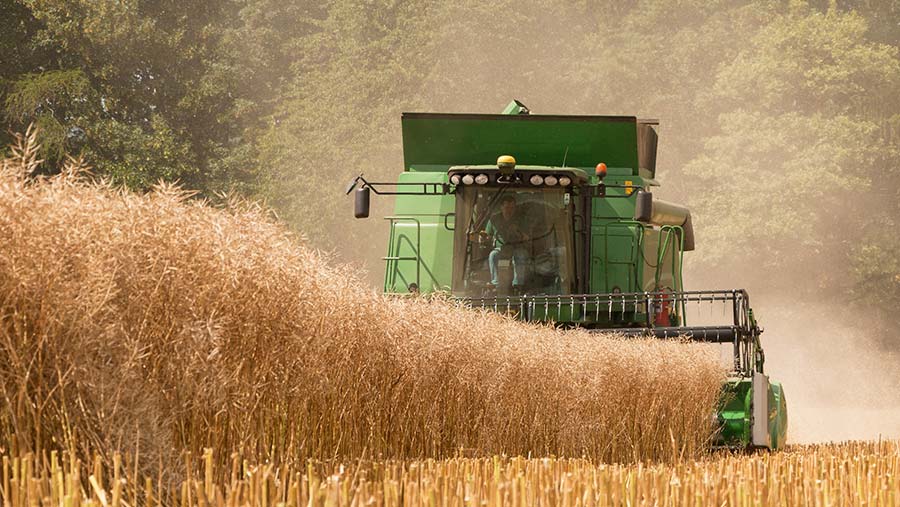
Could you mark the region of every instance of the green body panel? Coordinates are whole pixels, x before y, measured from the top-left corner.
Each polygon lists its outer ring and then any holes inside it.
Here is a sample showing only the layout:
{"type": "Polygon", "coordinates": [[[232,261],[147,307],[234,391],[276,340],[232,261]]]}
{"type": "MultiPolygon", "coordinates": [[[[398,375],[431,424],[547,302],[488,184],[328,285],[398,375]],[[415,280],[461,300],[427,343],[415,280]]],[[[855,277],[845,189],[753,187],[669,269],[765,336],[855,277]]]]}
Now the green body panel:
{"type": "Polygon", "coordinates": [[[780,382],[771,382],[770,386],[771,390],[770,405],[770,434],[772,437],[772,449],[781,449],[786,445],[788,421],[787,406],[784,392],[780,382]]]}
{"type": "Polygon", "coordinates": [[[625,292],[638,292],[642,278],[643,264],[639,262],[642,245],[643,228],[641,224],[620,223],[614,220],[592,221],[591,276],[591,291],[600,293],[625,292]]]}
{"type": "MultiPolygon", "coordinates": [[[[416,283],[421,292],[447,291],[450,287],[452,274],[453,236],[455,201],[454,195],[422,196],[397,196],[394,217],[387,217],[391,225],[389,249],[385,265],[385,280],[384,291],[388,293],[407,293],[411,283],[416,283]]],[[[407,172],[400,175],[399,183],[447,183],[447,173],[419,173],[407,172]]]]}
{"type": "MultiPolygon", "coordinates": [[[[730,378],[723,384],[718,411],[720,430],[716,436],[715,445],[734,448],[752,448],[752,403],[753,395],[752,380],[748,378],[730,378]]],[[[781,384],[777,382],[769,382],[767,391],[768,405],[766,425],[768,429],[770,449],[775,450],[782,449],[786,444],[788,418],[785,397],[781,384]]]]}
{"type": "Polygon", "coordinates": [[[751,430],[750,422],[751,416],[752,385],[750,379],[730,379],[723,385],[718,412],[718,416],[721,430],[717,437],[716,444],[721,446],[738,447],[746,447],[750,446],[751,430]]]}

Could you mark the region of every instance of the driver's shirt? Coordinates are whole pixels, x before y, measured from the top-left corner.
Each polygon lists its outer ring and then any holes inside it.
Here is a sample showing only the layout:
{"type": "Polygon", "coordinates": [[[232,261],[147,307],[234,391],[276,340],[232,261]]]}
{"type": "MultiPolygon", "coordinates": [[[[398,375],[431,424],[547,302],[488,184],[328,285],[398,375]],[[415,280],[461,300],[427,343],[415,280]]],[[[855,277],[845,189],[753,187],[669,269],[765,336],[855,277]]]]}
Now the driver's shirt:
{"type": "Polygon", "coordinates": [[[518,209],[508,220],[500,213],[494,214],[487,224],[486,229],[487,234],[494,238],[494,248],[502,247],[507,244],[521,243],[524,239],[525,223],[518,209]]]}

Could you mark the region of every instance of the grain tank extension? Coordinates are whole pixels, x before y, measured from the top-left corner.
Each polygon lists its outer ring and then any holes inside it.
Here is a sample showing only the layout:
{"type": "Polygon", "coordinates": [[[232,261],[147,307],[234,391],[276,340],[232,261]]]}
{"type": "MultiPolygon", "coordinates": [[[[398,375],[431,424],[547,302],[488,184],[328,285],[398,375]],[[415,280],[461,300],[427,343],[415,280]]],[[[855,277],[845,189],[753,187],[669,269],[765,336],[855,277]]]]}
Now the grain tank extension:
{"type": "Polygon", "coordinates": [[[725,344],[733,354],[733,370],[723,386],[717,421],[716,446],[780,449],[785,443],[787,419],[783,388],[765,375],[759,329],[744,290],[685,291],[682,281],[683,254],[694,249],[694,233],[689,209],[654,198],[658,122],[623,116],[567,116],[531,114],[523,104],[514,100],[502,114],[403,113],[402,118],[404,170],[396,183],[372,182],[359,175],[346,190],[355,194],[356,217],[368,217],[371,194],[396,196],[395,214],[388,216],[390,240],[385,262],[384,291],[392,294],[445,292],[471,306],[503,312],[525,321],[552,322],[559,326],[663,338],[683,336],[695,341],[725,344]]]}

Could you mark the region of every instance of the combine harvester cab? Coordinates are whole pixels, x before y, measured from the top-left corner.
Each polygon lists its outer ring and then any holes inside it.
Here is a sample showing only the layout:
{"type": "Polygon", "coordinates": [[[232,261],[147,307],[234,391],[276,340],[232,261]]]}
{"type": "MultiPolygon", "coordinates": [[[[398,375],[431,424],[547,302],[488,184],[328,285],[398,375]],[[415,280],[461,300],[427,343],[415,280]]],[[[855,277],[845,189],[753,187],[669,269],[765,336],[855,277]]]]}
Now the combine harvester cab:
{"type": "Polygon", "coordinates": [[[678,337],[726,346],[734,366],[722,389],[714,447],[779,449],[785,445],[787,418],[783,389],[765,375],[759,329],[744,290],[686,291],[682,284],[683,252],[694,250],[694,234],[689,209],[654,198],[658,122],[633,117],[532,115],[524,105],[514,100],[502,114],[403,113],[402,122],[405,169],[396,183],[372,182],[360,175],[352,181],[346,193],[355,192],[355,217],[368,218],[371,194],[396,196],[395,214],[388,217],[390,236],[384,274],[384,293],[393,294],[444,292],[473,307],[493,309],[525,321],[551,322],[558,326],[665,339],[678,337]]]}

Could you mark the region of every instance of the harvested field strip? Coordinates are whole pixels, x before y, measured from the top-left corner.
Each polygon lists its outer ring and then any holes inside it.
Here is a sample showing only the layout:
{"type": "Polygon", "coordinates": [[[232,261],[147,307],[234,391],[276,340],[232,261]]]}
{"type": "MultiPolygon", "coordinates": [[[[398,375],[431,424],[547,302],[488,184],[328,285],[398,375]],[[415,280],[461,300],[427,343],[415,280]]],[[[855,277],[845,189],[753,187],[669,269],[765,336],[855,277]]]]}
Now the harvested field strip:
{"type": "Polygon", "coordinates": [[[589,506],[650,505],[667,506],[696,505],[863,506],[896,505],[900,498],[900,444],[894,441],[795,447],[781,453],[711,457],[700,461],[663,465],[600,465],[585,459],[463,458],[440,460],[369,462],[353,465],[311,463],[304,467],[266,465],[252,466],[235,458],[227,474],[215,472],[211,453],[204,457],[199,474],[159,494],[158,481],[139,481],[129,476],[127,464],[105,470],[98,462],[89,468],[54,454],[40,463],[31,456],[20,459],[4,458],[4,506],[19,507],[172,505],[181,507],[268,506],[434,506],[438,505],[469,506],[532,505],[589,506]]]}
{"type": "Polygon", "coordinates": [[[3,161],[0,177],[0,450],[35,451],[76,448],[83,459],[98,451],[108,462],[115,450],[138,450],[146,466],[174,463],[184,449],[200,455],[204,448],[228,449],[256,459],[449,457],[463,448],[486,454],[586,456],[605,461],[671,460],[697,455],[707,444],[722,371],[713,353],[702,346],[651,340],[628,340],[521,324],[497,315],[456,308],[444,301],[387,299],[362,286],[350,267],[333,267],[256,206],[240,202],[217,210],[168,185],[141,195],[83,181],[73,164],[51,179],[30,176],[36,165],[33,140],[23,139],[14,159],[3,161]]]}

